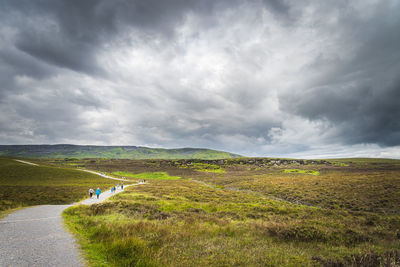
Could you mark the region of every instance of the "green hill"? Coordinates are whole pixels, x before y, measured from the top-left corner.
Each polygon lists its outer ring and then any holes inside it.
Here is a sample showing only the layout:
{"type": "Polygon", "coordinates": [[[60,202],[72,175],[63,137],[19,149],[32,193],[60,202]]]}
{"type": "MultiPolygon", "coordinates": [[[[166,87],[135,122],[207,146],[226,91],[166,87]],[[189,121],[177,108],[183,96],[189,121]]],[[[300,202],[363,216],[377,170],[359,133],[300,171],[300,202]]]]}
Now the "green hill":
{"type": "Polygon", "coordinates": [[[0,145],[0,156],[24,157],[31,158],[108,158],[141,159],[216,159],[240,157],[242,156],[226,152],[208,149],[190,148],[168,149],[131,146],[88,146],[58,144],[60,145],[0,145]]]}

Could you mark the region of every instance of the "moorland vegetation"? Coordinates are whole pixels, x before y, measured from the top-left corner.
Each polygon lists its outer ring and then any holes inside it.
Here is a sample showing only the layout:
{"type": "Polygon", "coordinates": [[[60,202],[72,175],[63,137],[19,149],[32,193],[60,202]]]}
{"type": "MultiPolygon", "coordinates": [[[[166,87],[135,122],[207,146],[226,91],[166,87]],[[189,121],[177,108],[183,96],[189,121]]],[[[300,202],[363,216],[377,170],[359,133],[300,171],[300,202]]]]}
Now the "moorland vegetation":
{"type": "MultiPolygon", "coordinates": [[[[155,174],[146,184],[133,187],[103,203],[87,206],[77,206],[67,209],[64,214],[67,224],[78,237],[89,262],[94,265],[133,266],[377,266],[400,266],[400,160],[353,159],[312,161],[279,159],[174,160],[99,160],[77,160],[76,163],[90,169],[113,173],[120,172],[134,174],[146,173],[148,178],[155,174]],[[180,179],[158,179],[160,172],[180,179]]],[[[42,163],[64,166],[66,161],[52,160],[42,163]]]]}

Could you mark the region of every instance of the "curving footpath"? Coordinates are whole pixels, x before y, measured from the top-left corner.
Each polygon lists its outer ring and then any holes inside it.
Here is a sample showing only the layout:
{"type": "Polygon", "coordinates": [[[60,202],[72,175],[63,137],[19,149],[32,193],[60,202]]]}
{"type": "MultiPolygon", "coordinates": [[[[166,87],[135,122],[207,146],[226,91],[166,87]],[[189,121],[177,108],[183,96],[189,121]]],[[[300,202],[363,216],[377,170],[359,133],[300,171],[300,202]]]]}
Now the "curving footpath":
{"type": "MultiPolygon", "coordinates": [[[[116,189],[116,192],[112,193],[111,194],[111,190],[103,191],[100,195],[98,200],[95,194],[92,198],[90,198],[86,199],[78,203],[81,204],[86,205],[90,205],[101,202],[105,200],[110,197],[114,196],[114,195],[124,191],[119,188],[120,189],[116,189]]],[[[134,186],[138,184],[133,184],[131,185],[124,185],[124,189],[130,186],[134,186]]]]}
{"type": "Polygon", "coordinates": [[[61,214],[63,210],[72,205],[43,205],[19,210],[9,215],[4,219],[0,221],[0,266],[84,266],[77,246],[72,235],[64,229],[61,214]]]}
{"type": "Polygon", "coordinates": [[[112,177],[105,174],[99,173],[91,170],[81,169],[76,169],[79,170],[87,172],[101,176],[104,178],[116,180],[123,181],[128,181],[125,179],[112,177]]]}
{"type": "MultiPolygon", "coordinates": [[[[83,259],[79,252],[79,247],[76,243],[74,237],[64,229],[63,222],[61,214],[63,210],[74,205],[42,205],[19,210],[9,215],[0,221],[0,267],[17,266],[21,267],[30,266],[84,266],[83,259]]],[[[102,193],[99,199],[95,198],[84,200],[77,204],[89,205],[101,202],[110,197],[123,191],[124,190],[118,189],[114,194],[109,190],[102,193]]],[[[106,177],[96,172],[90,172],[106,177]]],[[[20,161],[21,163],[30,164],[29,162],[24,162],[20,161]]],[[[127,184],[124,188],[131,186],[127,184]]]]}
{"type": "Polygon", "coordinates": [[[35,166],[39,166],[39,165],[34,163],[21,160],[15,159],[15,161],[26,164],[35,166]]]}

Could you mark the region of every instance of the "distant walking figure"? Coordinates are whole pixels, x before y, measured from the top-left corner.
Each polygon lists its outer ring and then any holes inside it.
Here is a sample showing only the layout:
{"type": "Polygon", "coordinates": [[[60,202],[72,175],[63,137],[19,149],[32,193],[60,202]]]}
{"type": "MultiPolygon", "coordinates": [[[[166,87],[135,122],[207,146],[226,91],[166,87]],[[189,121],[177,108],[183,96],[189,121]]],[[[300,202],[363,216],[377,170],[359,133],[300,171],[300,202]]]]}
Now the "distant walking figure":
{"type": "Polygon", "coordinates": [[[97,188],[95,193],[96,193],[97,198],[98,200],[101,193],[101,190],[98,188],[97,188]]]}
{"type": "Polygon", "coordinates": [[[120,185],[118,183],[117,185],[117,189],[118,189],[120,185]]]}
{"type": "Polygon", "coordinates": [[[91,187],[89,190],[90,199],[91,198],[92,198],[94,191],[91,187]]]}
{"type": "Polygon", "coordinates": [[[122,182],[121,187],[121,189],[122,191],[124,186],[122,182]]]}

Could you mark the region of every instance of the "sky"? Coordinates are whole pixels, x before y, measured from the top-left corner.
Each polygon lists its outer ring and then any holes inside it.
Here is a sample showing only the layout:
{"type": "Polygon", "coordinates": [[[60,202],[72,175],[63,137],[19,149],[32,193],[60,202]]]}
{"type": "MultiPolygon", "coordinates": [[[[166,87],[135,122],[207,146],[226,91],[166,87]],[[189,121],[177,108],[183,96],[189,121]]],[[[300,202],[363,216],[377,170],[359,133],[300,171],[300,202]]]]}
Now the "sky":
{"type": "Polygon", "coordinates": [[[0,0],[0,144],[60,144],[129,145],[170,148],[187,147],[211,148],[252,156],[270,156],[316,158],[349,157],[381,157],[400,158],[400,0],[373,0],[332,1],[306,0],[287,1],[273,0],[113,0],[0,0]]]}

